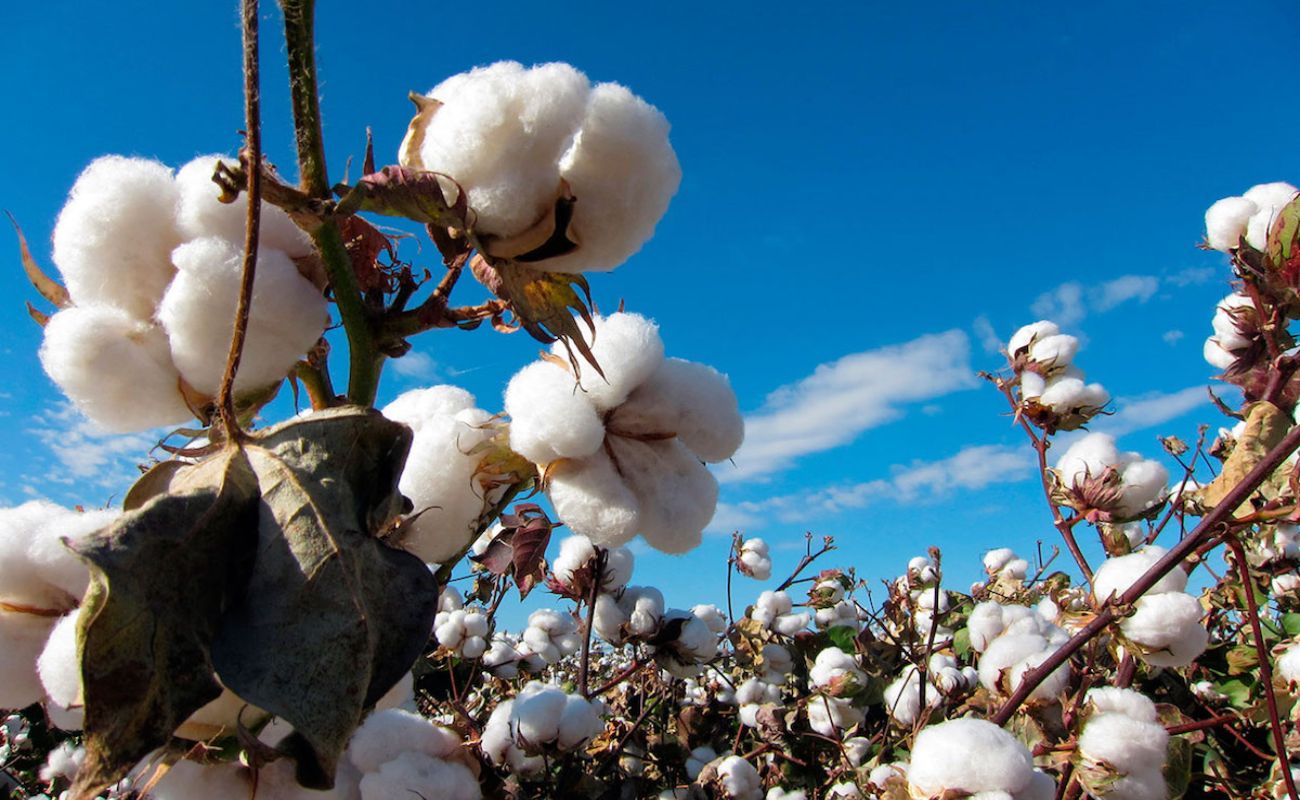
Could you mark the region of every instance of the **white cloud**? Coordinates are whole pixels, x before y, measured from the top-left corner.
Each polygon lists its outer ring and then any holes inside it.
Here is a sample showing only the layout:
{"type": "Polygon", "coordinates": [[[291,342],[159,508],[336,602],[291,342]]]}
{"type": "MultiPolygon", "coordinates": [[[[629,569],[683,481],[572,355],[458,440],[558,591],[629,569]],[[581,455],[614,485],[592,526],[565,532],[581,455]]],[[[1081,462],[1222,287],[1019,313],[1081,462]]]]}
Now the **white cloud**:
{"type": "Polygon", "coordinates": [[[969,339],[963,331],[955,330],[921,337],[906,343],[847,355],[831,363],[819,365],[809,377],[771,392],[762,409],[746,417],[746,442],[734,458],[735,468],[718,470],[719,481],[732,482],[756,478],[786,468],[802,456],[835,448],[852,442],[862,432],[902,416],[904,404],[928,400],[977,385],[969,360],[969,339]]]}
{"type": "Polygon", "coordinates": [[[995,329],[986,315],[980,315],[972,322],[972,328],[984,352],[994,355],[1000,355],[1005,341],[998,336],[995,329]]]}
{"type": "Polygon", "coordinates": [[[947,496],[957,490],[973,491],[995,484],[1024,480],[1035,476],[1035,459],[1028,448],[997,445],[977,445],[964,448],[948,458],[930,462],[917,462],[904,466],[896,466],[891,477],[850,484],[837,485],[754,501],[721,504],[709,530],[717,532],[764,527],[768,520],[790,523],[862,508],[883,501],[906,502],[922,502],[947,496]]]}
{"type": "Polygon", "coordinates": [[[1093,311],[1104,312],[1124,303],[1134,300],[1144,304],[1158,291],[1160,283],[1157,277],[1146,275],[1126,275],[1107,282],[1089,291],[1089,303],[1093,311]]]}
{"type": "Polygon", "coordinates": [[[434,379],[437,372],[437,364],[431,356],[423,352],[411,351],[398,358],[392,359],[390,363],[394,372],[403,377],[427,381],[434,379]]]}
{"type": "Polygon", "coordinates": [[[1031,305],[1031,311],[1040,318],[1051,320],[1063,326],[1071,326],[1081,321],[1091,313],[1102,313],[1134,300],[1143,304],[1156,294],[1160,286],[1160,279],[1150,275],[1125,275],[1087,289],[1079,282],[1068,282],[1040,295],[1031,305]]]}
{"type": "Polygon", "coordinates": [[[1093,426],[1094,430],[1119,437],[1132,432],[1152,428],[1178,418],[1198,407],[1209,408],[1209,397],[1203,384],[1168,393],[1153,392],[1130,398],[1120,398],[1114,403],[1119,410],[1115,415],[1100,420],[1093,426]]]}
{"type": "Polygon", "coordinates": [[[1164,281],[1178,288],[1205,283],[1219,276],[1224,276],[1224,270],[1211,267],[1192,267],[1183,269],[1178,272],[1165,276],[1164,281]]]}
{"type": "Polygon", "coordinates": [[[1031,304],[1031,312],[1041,319],[1047,319],[1064,326],[1074,325],[1088,315],[1084,302],[1082,286],[1076,282],[1070,282],[1061,285],[1050,291],[1042,294],[1031,304]]]}
{"type": "Polygon", "coordinates": [[[158,442],[159,432],[145,432],[125,435],[109,433],[87,419],[70,404],[64,403],[34,418],[36,426],[31,430],[48,448],[60,466],[47,472],[43,479],[54,483],[68,485],[90,481],[94,486],[122,492],[140,475],[134,465],[147,461],[149,452],[158,442]]]}
{"type": "Polygon", "coordinates": [[[1162,333],[1162,340],[1168,345],[1173,346],[1177,344],[1180,340],[1184,338],[1184,332],[1176,329],[1172,329],[1162,333]]]}

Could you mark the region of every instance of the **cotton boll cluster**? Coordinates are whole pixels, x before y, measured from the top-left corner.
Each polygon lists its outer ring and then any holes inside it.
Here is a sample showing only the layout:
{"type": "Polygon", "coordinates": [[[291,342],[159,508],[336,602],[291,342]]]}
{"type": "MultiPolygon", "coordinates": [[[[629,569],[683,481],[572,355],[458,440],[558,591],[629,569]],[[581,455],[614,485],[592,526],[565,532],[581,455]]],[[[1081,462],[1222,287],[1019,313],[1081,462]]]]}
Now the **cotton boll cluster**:
{"type": "Polygon", "coordinates": [[[605,726],[601,717],[605,710],[600,701],[589,701],[577,694],[569,694],[556,685],[533,681],[526,684],[516,697],[497,706],[483,731],[481,748],[494,764],[510,763],[516,767],[524,762],[522,758],[510,755],[513,748],[525,757],[548,752],[572,751],[585,747],[590,740],[603,732],[605,726]]]}
{"type": "MultiPolygon", "coordinates": [[[[557,593],[571,599],[586,599],[590,594],[596,567],[597,549],[586,536],[574,535],[565,538],[561,543],[560,550],[551,566],[552,576],[547,586],[557,593]]],[[[626,586],[631,577],[635,562],[634,554],[626,548],[616,547],[607,549],[602,548],[605,560],[601,575],[600,593],[617,593],[626,586]]]]}
{"type": "Polygon", "coordinates": [[[786,591],[765,591],[760,594],[755,604],[749,611],[749,615],[761,628],[786,636],[792,636],[805,629],[810,621],[810,615],[806,612],[793,613],[793,602],[786,591]]]}
{"type": "Polygon", "coordinates": [[[440,563],[455,557],[478,535],[479,519],[498,497],[501,491],[481,467],[498,434],[490,413],[475,407],[474,396],[462,389],[446,384],[405,392],[382,410],[386,417],[409,426],[415,435],[399,483],[399,490],[412,501],[413,510],[402,526],[401,545],[427,562],[440,563]]]}
{"type": "Polygon", "coordinates": [[[1234,293],[1228,295],[1217,304],[1212,321],[1214,334],[1205,341],[1203,353],[1206,362],[1220,370],[1228,370],[1258,342],[1262,331],[1262,320],[1250,297],[1244,294],[1234,293]]]}
{"type": "Polygon", "coordinates": [[[1011,548],[997,548],[986,553],[983,559],[983,563],[986,573],[993,579],[1001,578],[1012,581],[1022,581],[1026,576],[1030,566],[1028,561],[1018,557],[1011,548]]]}
{"type": "Polygon", "coordinates": [[[16,507],[0,510],[0,708],[19,709],[45,699],[53,723],[66,729],[80,729],[80,668],[76,644],[76,610],[89,583],[88,568],[63,544],[63,539],[80,540],[112,523],[118,511],[77,512],[45,501],[32,501],[16,507]]]}
{"type": "Polygon", "coordinates": [[[1034,769],[1029,750],[1005,730],[987,721],[963,717],[927,727],[915,739],[906,773],[909,791],[914,798],[935,798],[948,793],[954,794],[1003,793],[1017,800],[1051,800],[1055,787],[1050,777],[1034,769]]]}
{"type": "Polygon", "coordinates": [[[1275,182],[1253,186],[1241,196],[1224,198],[1214,203],[1205,213],[1206,241],[1210,248],[1226,252],[1238,249],[1243,238],[1248,245],[1256,250],[1263,251],[1267,249],[1269,231],[1278,213],[1295,198],[1298,189],[1286,182],[1275,182]]]}
{"type": "Polygon", "coordinates": [[[920,717],[923,709],[937,709],[950,698],[971,690],[979,684],[978,672],[972,667],[961,667],[951,655],[936,652],[931,657],[923,678],[920,670],[910,664],[901,675],[884,689],[884,706],[891,719],[897,724],[910,729],[920,717]],[[928,682],[923,703],[920,690],[923,679],[928,682]]]}
{"type": "Polygon", "coordinates": [[[680,184],[680,168],[668,139],[669,123],[658,110],[616,83],[589,84],[586,76],[566,64],[547,64],[527,69],[515,62],[502,62],[450,77],[430,91],[411,127],[401,148],[401,164],[446,175],[443,191],[452,198],[463,188],[478,236],[503,241],[521,236],[555,215],[557,202],[566,194],[574,199],[566,238],[577,246],[568,252],[529,262],[531,266],[560,273],[612,269],[624,262],[648,240],[680,184]]]}
{"type": "Polygon", "coordinates": [[[487,642],[490,635],[490,622],[484,610],[479,608],[465,608],[453,590],[444,590],[435,619],[434,635],[440,645],[454,652],[456,656],[465,659],[480,658],[487,650],[487,642]],[[446,597],[451,591],[451,598],[446,597]]]}
{"type": "MultiPolygon", "coordinates": [[[[980,683],[993,694],[1006,696],[1014,692],[1029,671],[1039,665],[1069,639],[1069,635],[1035,609],[1019,605],[1003,605],[994,601],[987,601],[976,605],[967,622],[971,647],[980,655],[978,670],[980,683]]],[[[1069,681],[1070,669],[1068,663],[1056,669],[1034,689],[1028,700],[1040,702],[1051,702],[1063,693],[1069,681]]]]}
{"type": "Polygon", "coordinates": [[[594,614],[594,632],[609,644],[621,645],[635,639],[645,639],[657,633],[662,623],[665,608],[663,594],[655,587],[629,586],[622,591],[614,594],[602,594],[598,596],[594,614]]]}
{"type": "Polygon", "coordinates": [[[510,417],[510,448],[546,469],[547,493],[561,521],[596,544],[610,547],[625,544],[640,532],[651,546],[668,553],[682,553],[696,547],[717,506],[718,483],[701,462],[725,461],[737,450],[743,437],[743,420],[726,377],[708,367],[676,359],[665,359],[656,324],[637,314],[620,313],[596,318],[591,348],[605,376],[588,367],[577,380],[563,365],[544,360],[524,368],[512,378],[505,394],[505,408],[510,417]]]}
{"type": "Polygon", "coordinates": [[[704,665],[717,655],[720,641],[719,636],[707,623],[692,612],[678,609],[671,609],[664,614],[661,633],[654,638],[654,656],[657,663],[672,675],[679,678],[695,677],[700,674],[704,665]]]}
{"type": "Polygon", "coordinates": [[[1159,722],[1154,704],[1140,693],[1126,689],[1106,687],[1090,690],[1086,699],[1091,711],[1079,737],[1076,758],[1081,778],[1094,796],[1119,800],[1162,800],[1166,795],[1163,774],[1169,737],[1163,725],[1159,722]]]}
{"type": "Polygon", "coordinates": [[[736,564],[737,570],[742,574],[760,581],[769,579],[771,575],[772,564],[767,543],[762,538],[751,538],[744,541],[741,546],[736,564]]]}
{"type": "Polygon", "coordinates": [[[904,586],[922,587],[931,586],[939,580],[938,567],[934,560],[926,556],[916,556],[909,561],[903,581],[904,586]]]}
{"type": "Polygon", "coordinates": [[[728,755],[719,758],[705,766],[698,778],[699,782],[715,786],[720,796],[732,800],[763,800],[762,780],[756,768],[748,761],[736,755],[728,755]]]}
{"type": "MultiPolygon", "coordinates": [[[[219,189],[210,180],[217,157],[195,159],[175,177],[162,163],[109,155],[92,162],[78,178],[55,227],[53,257],[66,284],[72,304],[49,319],[40,355],[45,371],[89,418],[112,431],[132,431],[182,422],[195,416],[191,408],[216,395],[228,353],[242,262],[242,222],[244,197],[227,207],[218,201],[219,189]]],[[[318,339],[329,320],[323,292],[300,274],[294,260],[312,252],[310,242],[278,208],[263,206],[263,226],[247,340],[235,386],[238,393],[252,393],[277,383],[318,339]]]]}
{"type": "Polygon", "coordinates": [[[573,616],[551,609],[540,609],[529,614],[527,627],[522,636],[522,644],[526,646],[529,654],[535,655],[547,664],[557,663],[563,657],[575,653],[581,645],[582,637],[573,616]]]}
{"type": "Polygon", "coordinates": [[[1091,433],[1075,441],[1056,463],[1055,474],[1066,495],[1065,503],[1084,513],[1098,513],[1113,521],[1125,521],[1150,514],[1167,496],[1168,470],[1156,461],[1143,458],[1138,452],[1118,452],[1113,436],[1101,433],[1091,433]]]}
{"type": "Polygon", "coordinates": [[[1031,421],[1049,431],[1077,429],[1101,412],[1110,400],[1110,395],[1100,383],[1085,383],[1085,373],[1072,363],[1080,345],[1077,338],[1060,332],[1059,327],[1051,321],[1040,321],[1023,327],[1014,334],[1007,345],[1007,354],[1019,379],[1019,392],[1023,412],[1031,421]]]}
{"type": "Polygon", "coordinates": [[[348,758],[361,774],[359,785],[361,800],[374,800],[410,796],[439,797],[451,800],[479,800],[481,792],[477,776],[468,766],[468,755],[462,751],[462,740],[453,732],[410,712],[394,709],[372,713],[349,742],[348,758]]]}
{"type": "MultiPolygon", "coordinates": [[[[1120,623],[1120,629],[1126,639],[1136,646],[1141,658],[1154,666],[1179,667],[1188,665],[1204,651],[1208,644],[1209,634],[1201,623],[1204,612],[1197,598],[1185,592],[1187,574],[1180,569],[1172,569],[1134,603],[1135,612],[1120,623]]],[[[1100,604],[1111,597],[1123,594],[1166,553],[1163,548],[1149,546],[1130,554],[1109,559],[1098,568],[1093,583],[1095,601],[1100,604]]]]}

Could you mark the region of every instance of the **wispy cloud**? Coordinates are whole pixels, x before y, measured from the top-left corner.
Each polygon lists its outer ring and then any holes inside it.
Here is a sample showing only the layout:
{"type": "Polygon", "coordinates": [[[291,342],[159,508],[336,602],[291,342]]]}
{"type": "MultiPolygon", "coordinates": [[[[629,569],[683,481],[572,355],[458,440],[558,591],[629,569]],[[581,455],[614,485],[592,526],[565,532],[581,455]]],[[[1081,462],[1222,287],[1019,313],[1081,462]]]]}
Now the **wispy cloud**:
{"type": "Polygon", "coordinates": [[[427,381],[433,380],[437,374],[437,364],[431,356],[423,352],[411,351],[400,357],[390,361],[391,367],[399,376],[416,380],[427,381]]]}
{"type": "Polygon", "coordinates": [[[979,315],[972,323],[972,328],[984,352],[993,355],[1000,354],[1005,340],[998,335],[987,315],[979,315]]]}
{"type": "Polygon", "coordinates": [[[44,480],[57,484],[65,485],[89,483],[100,488],[120,490],[129,485],[139,474],[134,465],[147,461],[148,452],[158,441],[160,435],[157,431],[132,434],[115,434],[107,432],[88,420],[70,404],[63,403],[35,417],[32,431],[49,450],[59,466],[46,472],[44,480]]]}
{"type": "Polygon", "coordinates": [[[1153,392],[1129,398],[1118,398],[1115,403],[1119,411],[1113,416],[1100,419],[1092,428],[1097,431],[1110,434],[1117,437],[1130,433],[1155,427],[1180,417],[1196,408],[1209,406],[1209,398],[1205,385],[1198,385],[1172,392],[1153,392]]]}
{"type": "Polygon", "coordinates": [[[1095,286],[1086,288],[1078,282],[1068,282],[1040,295],[1031,305],[1031,311],[1040,318],[1052,320],[1062,325],[1073,325],[1081,321],[1091,313],[1102,313],[1134,300],[1143,304],[1156,294],[1160,286],[1160,278],[1149,275],[1125,275],[1095,286]]]}
{"type": "Polygon", "coordinates": [[[836,485],[753,501],[719,504],[718,511],[709,529],[716,532],[727,532],[737,529],[759,529],[772,520],[789,523],[860,509],[879,502],[921,502],[945,497],[956,491],[973,491],[995,484],[1021,481],[1035,476],[1034,459],[1028,448],[997,445],[976,445],[966,447],[949,457],[937,461],[919,462],[894,467],[891,477],[857,483],[836,485]]]}
{"type": "Polygon", "coordinates": [[[762,408],[746,418],[746,441],[734,459],[736,468],[719,470],[718,478],[725,483],[757,478],[786,468],[802,456],[846,445],[863,432],[900,417],[906,404],[929,400],[977,384],[969,362],[970,344],[966,333],[955,330],[923,336],[904,344],[855,353],[817,367],[810,376],[771,392],[762,408]]]}

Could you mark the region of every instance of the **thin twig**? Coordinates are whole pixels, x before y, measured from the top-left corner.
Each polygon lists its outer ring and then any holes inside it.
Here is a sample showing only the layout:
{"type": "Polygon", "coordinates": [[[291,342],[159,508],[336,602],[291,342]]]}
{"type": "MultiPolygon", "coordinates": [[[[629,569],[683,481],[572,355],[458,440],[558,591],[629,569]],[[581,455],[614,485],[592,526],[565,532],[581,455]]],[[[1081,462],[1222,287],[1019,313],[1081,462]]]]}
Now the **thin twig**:
{"type": "Polygon", "coordinates": [[[592,630],[594,626],[595,608],[601,587],[608,551],[598,547],[595,551],[593,570],[593,582],[587,600],[588,609],[580,659],[580,666],[578,678],[578,693],[584,697],[588,697],[588,683],[590,664],[592,630]]]}

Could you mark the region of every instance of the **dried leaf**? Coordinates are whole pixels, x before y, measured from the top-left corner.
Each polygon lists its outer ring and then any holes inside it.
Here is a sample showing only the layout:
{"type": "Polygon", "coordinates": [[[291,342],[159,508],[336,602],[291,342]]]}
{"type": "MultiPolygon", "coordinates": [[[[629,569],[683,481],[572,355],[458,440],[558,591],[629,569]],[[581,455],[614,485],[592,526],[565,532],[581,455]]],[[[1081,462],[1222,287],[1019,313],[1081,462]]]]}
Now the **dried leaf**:
{"type": "Polygon", "coordinates": [[[251,554],[258,510],[256,481],[246,458],[237,450],[228,451],[173,478],[170,493],[158,495],[94,536],[71,545],[90,567],[92,580],[77,624],[84,693],[86,760],[73,788],[73,798],[91,798],[126,775],[139,759],[167,742],[173,733],[193,712],[222,694],[210,657],[210,645],[219,627],[225,598],[241,593],[239,585],[248,565],[240,557],[251,554]]]}
{"type": "Polygon", "coordinates": [[[463,191],[459,191],[456,202],[448,203],[441,182],[451,178],[438,173],[415,170],[391,164],[378,172],[365,175],[352,187],[337,186],[335,191],[342,191],[343,195],[338,205],[339,214],[348,214],[362,211],[406,219],[440,227],[465,228],[468,211],[463,191]]]}
{"type": "Polygon", "coordinates": [[[5,211],[18,237],[21,261],[26,275],[34,287],[45,299],[61,309],[71,305],[70,298],[66,289],[43,272],[31,254],[24,234],[15,217],[10,212],[5,211]]]}
{"type": "MultiPolygon", "coordinates": [[[[1201,491],[1201,499],[1207,509],[1215,507],[1285,436],[1290,426],[1290,421],[1278,407],[1268,402],[1260,402],[1253,405],[1248,412],[1245,429],[1219,475],[1201,491]]],[[[1242,507],[1248,507],[1248,500],[1242,507]]]]}
{"type": "Polygon", "coordinates": [[[1285,285],[1292,290],[1298,288],[1297,283],[1300,279],[1300,197],[1299,195],[1277,212],[1269,231],[1267,243],[1267,253],[1270,267],[1279,272],[1285,285]]]}
{"type": "Polygon", "coordinates": [[[511,262],[492,264],[476,258],[471,267],[473,274],[488,289],[508,303],[522,326],[534,339],[547,344],[557,341],[564,342],[574,373],[579,374],[580,368],[574,350],[604,378],[604,374],[591,351],[579,320],[585,323],[588,331],[594,336],[594,324],[590,308],[591,301],[588,281],[580,274],[552,273],[511,262]]]}
{"type": "Polygon", "coordinates": [[[512,575],[521,598],[525,598],[529,592],[545,578],[545,552],[555,526],[537,504],[521,504],[515,507],[514,513],[501,516],[502,531],[496,536],[482,555],[470,556],[471,560],[482,565],[494,575],[512,575]]]}

